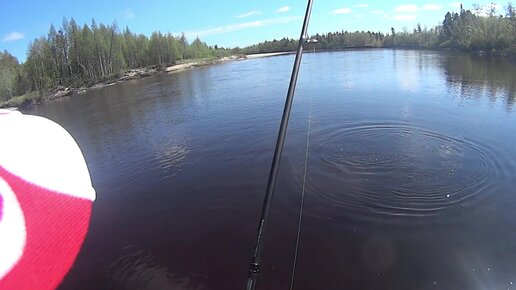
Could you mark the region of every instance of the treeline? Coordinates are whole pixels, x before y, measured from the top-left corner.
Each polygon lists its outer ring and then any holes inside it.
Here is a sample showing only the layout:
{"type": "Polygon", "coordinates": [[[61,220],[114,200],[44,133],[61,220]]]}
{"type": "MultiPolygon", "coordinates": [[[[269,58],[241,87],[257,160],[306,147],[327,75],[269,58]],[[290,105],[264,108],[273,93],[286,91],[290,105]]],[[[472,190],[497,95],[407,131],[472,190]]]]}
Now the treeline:
{"type": "Polygon", "coordinates": [[[106,77],[116,75],[125,70],[153,66],[158,66],[162,67],[174,64],[179,60],[229,55],[229,50],[215,46],[209,46],[198,38],[189,43],[184,35],[177,37],[169,33],[154,32],[150,37],[132,32],[127,28],[120,30],[115,22],[111,25],[97,24],[94,19],[90,25],[79,26],[73,19],[69,21],[64,19],[62,25],[57,30],[52,24],[47,35],[36,39],[29,44],[26,61],[22,64],[6,51],[0,54],[0,100],[7,100],[13,97],[30,91],[45,92],[61,86],[72,86],[77,87],[91,84],[101,81],[106,77]]]}
{"type": "MultiPolygon", "coordinates": [[[[324,34],[317,34],[310,37],[312,39],[316,39],[317,42],[309,45],[308,49],[327,50],[332,50],[357,47],[381,47],[383,38],[385,37],[382,33],[368,32],[352,32],[343,31],[324,34]]],[[[297,48],[298,40],[290,38],[284,38],[280,40],[267,41],[254,45],[249,46],[241,49],[237,48],[233,49],[234,53],[252,54],[257,53],[283,52],[288,51],[292,51],[297,48]]]]}
{"type": "Polygon", "coordinates": [[[465,51],[502,51],[513,50],[512,53],[516,53],[516,10],[512,4],[508,3],[505,9],[505,15],[500,15],[493,4],[488,7],[488,11],[482,11],[486,9],[475,4],[473,11],[463,9],[462,4],[459,13],[452,13],[448,12],[445,16],[442,24],[430,29],[421,29],[420,24],[411,31],[396,32],[392,27],[391,34],[385,37],[382,46],[387,47],[430,48],[444,48],[459,49],[465,51]]]}
{"type": "MultiPolygon", "coordinates": [[[[485,7],[475,6],[473,11],[461,8],[459,13],[448,12],[441,24],[429,29],[418,24],[412,31],[405,29],[400,32],[392,28],[388,35],[381,32],[361,31],[351,32],[345,31],[317,34],[310,37],[318,42],[309,44],[308,48],[318,50],[334,50],[361,47],[419,48],[442,49],[458,49],[466,51],[485,50],[489,51],[496,50],[513,50],[512,53],[516,53],[516,11],[512,4],[508,3],[503,16],[497,13],[495,5],[491,5],[485,13],[485,7]]],[[[295,50],[296,40],[285,38],[281,40],[268,41],[247,47],[238,51],[244,53],[262,53],[295,50]]]]}
{"type": "Polygon", "coordinates": [[[267,41],[254,45],[249,46],[242,49],[237,47],[233,49],[233,53],[240,54],[238,53],[245,54],[268,53],[279,52],[292,51],[297,48],[298,40],[288,38],[284,38],[280,40],[267,41]]]}
{"type": "MultiPolygon", "coordinates": [[[[22,64],[6,51],[0,53],[0,102],[30,92],[41,94],[60,87],[74,87],[87,86],[110,78],[114,78],[125,70],[153,66],[164,67],[185,59],[227,56],[231,54],[246,54],[291,51],[296,50],[297,40],[288,38],[264,42],[243,48],[226,49],[215,46],[209,46],[198,38],[189,43],[184,35],[174,36],[168,33],[155,32],[149,37],[131,32],[128,27],[122,30],[114,23],[110,25],[98,24],[93,20],[91,24],[79,26],[73,19],[69,21],[65,19],[57,30],[52,24],[47,35],[36,39],[29,44],[26,61],[22,64]]],[[[459,13],[447,13],[441,24],[429,29],[417,25],[413,30],[396,31],[393,27],[389,33],[365,31],[348,32],[344,31],[313,35],[311,38],[318,41],[308,45],[307,50],[333,50],[360,47],[424,48],[437,49],[458,49],[466,51],[495,51],[509,52],[516,55],[516,11],[512,4],[508,3],[502,16],[492,4],[486,13],[485,7],[474,6],[473,11],[460,8],[459,13]]]]}

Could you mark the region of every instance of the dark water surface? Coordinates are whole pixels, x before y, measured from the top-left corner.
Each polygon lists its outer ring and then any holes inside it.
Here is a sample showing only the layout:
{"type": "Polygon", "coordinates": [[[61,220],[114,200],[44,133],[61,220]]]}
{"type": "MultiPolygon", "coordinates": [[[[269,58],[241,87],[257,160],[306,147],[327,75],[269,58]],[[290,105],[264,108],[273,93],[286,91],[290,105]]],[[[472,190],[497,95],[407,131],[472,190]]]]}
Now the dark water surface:
{"type": "MultiPolygon", "coordinates": [[[[514,106],[516,95],[516,66],[504,60],[490,60],[471,56],[414,51],[368,50],[307,54],[304,58],[263,254],[264,263],[257,289],[289,289],[303,177],[308,124],[311,124],[305,201],[294,289],[516,289],[516,114],[514,106]]],[[[245,289],[248,265],[280,117],[294,56],[280,56],[225,64],[127,82],[38,106],[32,113],[48,117],[63,125],[78,141],[86,158],[98,196],[93,209],[90,231],[76,263],[60,289],[245,289]]]]}

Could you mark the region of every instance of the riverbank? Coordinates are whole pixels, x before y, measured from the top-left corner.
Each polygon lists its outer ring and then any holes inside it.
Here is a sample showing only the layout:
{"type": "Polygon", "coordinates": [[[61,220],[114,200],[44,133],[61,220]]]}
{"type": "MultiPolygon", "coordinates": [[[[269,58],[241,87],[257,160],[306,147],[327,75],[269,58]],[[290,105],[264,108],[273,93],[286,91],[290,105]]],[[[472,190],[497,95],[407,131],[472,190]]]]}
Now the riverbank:
{"type": "Polygon", "coordinates": [[[224,63],[232,61],[240,60],[244,60],[249,57],[246,55],[232,55],[232,56],[217,58],[208,58],[204,59],[192,60],[181,61],[175,64],[176,65],[169,66],[164,69],[165,72],[170,73],[177,72],[192,68],[204,66],[209,65],[224,63]]]}
{"type": "Polygon", "coordinates": [[[128,81],[148,77],[160,73],[175,73],[189,69],[205,66],[249,59],[253,59],[284,55],[294,53],[292,52],[278,52],[276,53],[265,53],[245,55],[235,55],[224,57],[214,58],[192,59],[178,61],[175,65],[162,67],[155,66],[128,70],[118,75],[112,75],[105,78],[90,86],[72,87],[59,87],[48,93],[42,95],[35,92],[31,92],[24,95],[15,97],[7,101],[0,102],[0,108],[18,108],[24,110],[28,109],[37,104],[87,92],[88,90],[97,89],[128,81]]]}
{"type": "MultiPolygon", "coordinates": [[[[174,73],[198,67],[248,59],[253,59],[292,54],[296,52],[275,52],[273,53],[263,53],[244,55],[234,55],[226,57],[215,58],[193,59],[178,61],[175,65],[164,67],[155,66],[128,70],[118,75],[111,75],[96,83],[89,86],[73,87],[59,87],[52,91],[42,95],[35,92],[31,92],[0,103],[0,108],[18,108],[24,110],[29,109],[36,104],[84,93],[90,90],[101,88],[132,80],[139,79],[161,73],[174,73]]],[[[474,55],[484,57],[504,57],[508,59],[516,59],[514,56],[514,50],[510,51],[498,51],[494,52],[490,51],[464,52],[474,55]]],[[[338,51],[358,49],[371,49],[377,47],[354,47],[350,48],[333,50],[318,50],[314,52],[331,51],[338,51]]],[[[424,48],[392,48],[385,49],[416,50],[420,50],[424,48]]],[[[444,51],[455,51],[453,50],[439,50],[426,48],[425,50],[444,51]]],[[[313,51],[306,50],[307,54],[313,51]]],[[[380,50],[386,48],[376,48],[380,50]]]]}
{"type": "Polygon", "coordinates": [[[12,98],[11,99],[0,103],[0,108],[11,108],[28,109],[32,107],[33,105],[66,97],[76,94],[82,94],[88,90],[100,88],[135,79],[138,79],[150,76],[155,74],[159,71],[157,67],[148,67],[146,68],[132,69],[126,71],[119,75],[110,75],[95,83],[89,86],[69,87],[60,86],[49,92],[42,94],[38,92],[29,92],[23,95],[12,98]]]}
{"type": "MultiPolygon", "coordinates": [[[[73,87],[59,87],[45,94],[40,94],[36,92],[31,92],[0,103],[0,108],[10,108],[29,109],[36,104],[40,104],[49,101],[59,99],[77,94],[81,94],[93,89],[97,89],[128,81],[148,77],[160,73],[174,73],[197,67],[224,63],[232,61],[243,60],[248,59],[247,55],[234,55],[226,57],[214,58],[193,59],[178,61],[175,65],[162,67],[154,66],[144,68],[130,69],[118,75],[114,75],[108,76],[101,80],[89,86],[73,87]]],[[[264,54],[259,57],[266,57],[272,54],[264,54]]],[[[258,58],[255,56],[252,58],[258,58]]]]}
{"type": "Polygon", "coordinates": [[[289,51],[285,52],[280,52],[266,53],[262,53],[252,54],[246,55],[247,59],[252,59],[268,57],[284,55],[290,54],[294,54],[296,52],[294,51],[289,51]]]}

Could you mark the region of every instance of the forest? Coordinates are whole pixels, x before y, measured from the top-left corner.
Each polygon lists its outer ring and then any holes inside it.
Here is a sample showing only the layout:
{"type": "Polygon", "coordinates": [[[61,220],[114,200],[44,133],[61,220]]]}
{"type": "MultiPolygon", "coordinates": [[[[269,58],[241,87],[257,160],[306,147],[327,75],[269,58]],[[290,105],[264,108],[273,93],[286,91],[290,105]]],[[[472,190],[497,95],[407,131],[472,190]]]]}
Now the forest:
{"type": "MultiPolygon", "coordinates": [[[[28,95],[39,95],[63,87],[86,87],[110,78],[115,78],[126,70],[153,66],[160,69],[186,59],[213,58],[236,54],[245,54],[292,51],[297,47],[297,40],[289,38],[264,42],[243,48],[225,48],[208,45],[197,37],[191,42],[186,39],[185,35],[175,36],[169,33],[164,34],[158,31],[148,36],[131,32],[129,28],[120,29],[116,22],[110,25],[98,24],[93,19],[90,25],[79,25],[73,20],[64,19],[59,29],[51,25],[47,35],[35,39],[29,45],[25,62],[21,63],[7,51],[0,52],[0,104],[17,96],[28,95]]],[[[419,24],[411,30],[397,31],[392,27],[390,33],[358,31],[354,32],[342,31],[311,35],[318,42],[309,44],[307,49],[320,50],[336,50],[349,48],[366,47],[441,49],[451,49],[472,52],[507,54],[516,55],[516,10],[512,4],[508,3],[503,11],[497,11],[493,4],[487,13],[480,11],[484,8],[477,5],[471,10],[466,10],[461,6],[459,13],[447,12],[441,24],[431,28],[423,27],[419,24]]]]}
{"type": "Polygon", "coordinates": [[[123,70],[153,66],[164,66],[174,64],[177,60],[219,56],[228,54],[227,50],[209,46],[198,38],[189,43],[184,35],[177,37],[173,36],[169,33],[154,32],[150,37],[140,34],[133,33],[127,28],[121,31],[115,22],[111,25],[98,24],[93,20],[90,25],[79,26],[73,19],[69,21],[64,19],[61,27],[57,29],[52,25],[47,35],[37,38],[29,44],[26,61],[22,64],[6,51],[0,53],[0,100],[5,100],[31,91],[44,92],[62,86],[71,86],[76,87],[93,84],[108,76],[119,74],[123,70]]]}
{"type": "MultiPolygon", "coordinates": [[[[481,51],[489,53],[495,52],[516,54],[516,10],[512,4],[508,3],[503,11],[497,11],[495,5],[490,5],[486,14],[485,8],[475,4],[472,10],[465,10],[461,5],[459,13],[447,12],[441,24],[431,28],[423,27],[419,24],[411,30],[396,31],[393,27],[387,35],[381,32],[361,31],[349,32],[345,30],[323,34],[316,34],[309,37],[317,40],[317,43],[309,44],[309,49],[322,50],[336,50],[350,48],[362,48],[367,47],[443,49],[454,49],[469,52],[481,51]]],[[[261,53],[294,50],[296,43],[294,39],[285,38],[280,40],[267,41],[238,50],[244,53],[261,53]]]]}

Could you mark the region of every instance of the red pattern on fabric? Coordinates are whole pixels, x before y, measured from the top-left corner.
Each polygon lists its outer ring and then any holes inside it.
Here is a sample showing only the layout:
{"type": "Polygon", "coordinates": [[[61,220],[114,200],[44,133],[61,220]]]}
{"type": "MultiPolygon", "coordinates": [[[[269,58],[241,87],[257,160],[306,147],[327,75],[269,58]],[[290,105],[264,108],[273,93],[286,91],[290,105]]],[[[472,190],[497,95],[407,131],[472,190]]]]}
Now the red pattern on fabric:
{"type": "Polygon", "coordinates": [[[1,222],[3,214],[3,198],[1,194],[1,191],[0,194],[0,222],[1,222]]]}
{"type": "Polygon", "coordinates": [[[18,290],[47,289],[55,289],[62,280],[72,265],[81,247],[88,228],[91,211],[92,201],[52,191],[28,182],[19,177],[12,174],[0,166],[0,175],[9,185],[16,195],[24,215],[27,236],[26,243],[22,257],[9,273],[0,281],[0,290],[14,289],[18,290]]]}

